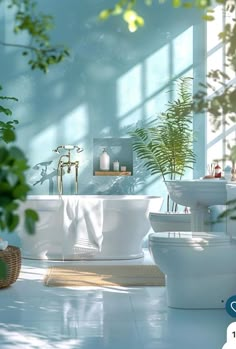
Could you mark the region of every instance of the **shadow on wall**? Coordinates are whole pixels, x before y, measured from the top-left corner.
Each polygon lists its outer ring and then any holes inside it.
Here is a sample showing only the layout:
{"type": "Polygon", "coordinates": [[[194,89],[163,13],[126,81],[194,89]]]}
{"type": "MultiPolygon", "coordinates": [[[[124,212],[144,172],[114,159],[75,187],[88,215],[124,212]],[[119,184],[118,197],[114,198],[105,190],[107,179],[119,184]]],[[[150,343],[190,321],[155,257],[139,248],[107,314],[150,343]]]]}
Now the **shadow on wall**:
{"type": "MultiPolygon", "coordinates": [[[[82,183],[87,180],[85,175],[84,180],[81,174],[79,177],[79,194],[98,194],[111,195],[116,194],[120,195],[131,194],[141,194],[145,188],[145,183],[144,179],[150,174],[144,167],[142,162],[134,156],[133,170],[136,176],[122,177],[123,176],[112,177],[95,177],[86,185],[82,183]]],[[[32,188],[32,193],[51,194],[58,194],[57,183],[57,166],[56,162],[51,160],[52,161],[43,162],[35,165],[29,170],[27,175],[28,181],[32,188]]],[[[69,176],[64,173],[63,180],[67,186],[65,193],[74,194],[74,175],[73,173],[69,176]]],[[[153,185],[157,186],[157,182],[160,177],[156,176],[152,176],[153,185]]]]}
{"type": "MultiPolygon", "coordinates": [[[[55,189],[54,189],[56,181],[57,175],[57,167],[54,167],[55,165],[52,160],[50,161],[46,161],[36,164],[29,170],[28,169],[27,178],[28,182],[31,186],[33,191],[35,186],[44,186],[48,188],[48,194],[53,194],[55,193],[55,189]]],[[[45,194],[47,193],[43,193],[41,194],[45,194]]]]}
{"type": "MultiPolygon", "coordinates": [[[[70,0],[70,7],[67,0],[38,3],[41,10],[54,16],[56,27],[52,34],[56,42],[66,42],[71,48],[70,59],[52,68],[48,75],[30,71],[25,61],[15,48],[5,48],[1,57],[2,71],[1,81],[7,94],[17,96],[20,101],[14,110],[14,116],[20,120],[18,135],[18,142],[29,158],[31,167],[29,176],[33,192],[44,194],[55,192],[56,168],[57,158],[50,156],[51,150],[62,144],[76,144],[85,149],[80,158],[79,181],[79,192],[90,194],[108,192],[112,194],[129,190],[142,194],[159,194],[159,190],[147,174],[138,167],[132,178],[97,179],[93,177],[93,139],[108,137],[127,137],[127,128],[163,110],[166,103],[172,96],[169,92],[173,80],[184,75],[195,76],[195,84],[202,80],[201,70],[193,55],[193,49],[200,54],[197,61],[201,61],[201,55],[204,51],[204,40],[199,40],[196,28],[202,24],[200,13],[196,10],[189,10],[186,16],[186,9],[173,9],[170,3],[161,4],[154,2],[152,10],[143,4],[139,6],[146,21],[146,26],[135,33],[129,33],[125,24],[119,17],[105,22],[98,22],[97,15],[101,9],[109,6],[109,0],[105,0],[100,3],[89,0],[84,1],[70,0]],[[52,160],[50,165],[44,165],[52,160]],[[40,168],[33,169],[36,165],[40,168]]],[[[15,42],[16,38],[11,29],[12,18],[11,11],[6,9],[5,15],[0,18],[0,22],[4,29],[4,41],[15,42]]],[[[73,193],[73,186],[68,181],[67,194],[73,193]]]]}

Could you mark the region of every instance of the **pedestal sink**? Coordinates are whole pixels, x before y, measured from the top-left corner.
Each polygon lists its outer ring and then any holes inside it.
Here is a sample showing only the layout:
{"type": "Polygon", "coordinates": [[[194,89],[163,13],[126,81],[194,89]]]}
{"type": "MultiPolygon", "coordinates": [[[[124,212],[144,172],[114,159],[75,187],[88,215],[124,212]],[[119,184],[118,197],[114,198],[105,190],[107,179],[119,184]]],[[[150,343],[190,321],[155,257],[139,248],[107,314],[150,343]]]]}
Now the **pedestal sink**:
{"type": "Polygon", "coordinates": [[[226,188],[227,181],[220,179],[208,179],[202,180],[168,180],[165,182],[171,199],[178,204],[192,208],[191,209],[191,230],[194,232],[202,232],[206,230],[206,223],[208,220],[208,207],[215,205],[224,205],[227,199],[226,188]]]}

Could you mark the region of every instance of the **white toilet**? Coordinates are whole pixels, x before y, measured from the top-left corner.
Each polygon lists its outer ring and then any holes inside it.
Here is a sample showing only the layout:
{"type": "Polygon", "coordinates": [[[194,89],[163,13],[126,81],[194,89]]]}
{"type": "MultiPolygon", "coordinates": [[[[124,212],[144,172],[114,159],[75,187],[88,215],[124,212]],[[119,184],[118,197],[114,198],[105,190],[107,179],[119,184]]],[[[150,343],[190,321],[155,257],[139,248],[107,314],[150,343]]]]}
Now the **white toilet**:
{"type": "MultiPolygon", "coordinates": [[[[162,233],[153,233],[149,235],[149,249],[155,262],[166,276],[167,296],[168,306],[173,308],[194,309],[201,309],[224,308],[228,298],[236,294],[236,239],[226,235],[214,235],[214,233],[180,232],[164,232],[162,233]]],[[[236,233],[236,222],[235,224],[235,235],[236,233]]]]}

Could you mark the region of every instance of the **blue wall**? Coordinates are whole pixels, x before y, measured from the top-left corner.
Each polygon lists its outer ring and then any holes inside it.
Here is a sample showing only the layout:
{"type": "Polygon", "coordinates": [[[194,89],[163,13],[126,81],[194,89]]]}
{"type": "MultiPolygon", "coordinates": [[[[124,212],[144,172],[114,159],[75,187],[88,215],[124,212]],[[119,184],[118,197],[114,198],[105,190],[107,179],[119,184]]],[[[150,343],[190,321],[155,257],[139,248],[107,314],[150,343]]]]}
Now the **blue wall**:
{"type": "MultiPolygon", "coordinates": [[[[110,6],[111,0],[98,1],[90,0],[40,0],[40,7],[44,12],[52,14],[55,18],[56,27],[51,36],[57,42],[66,43],[71,49],[71,55],[69,59],[56,67],[52,67],[47,75],[31,70],[16,48],[1,48],[1,81],[5,93],[19,98],[20,102],[14,106],[14,117],[20,120],[18,131],[18,143],[25,151],[29,159],[31,168],[27,177],[34,193],[56,193],[56,171],[58,156],[51,150],[62,144],[77,144],[85,150],[79,156],[80,163],[79,176],[79,194],[105,193],[110,194],[136,193],[140,194],[165,195],[165,190],[162,181],[157,182],[158,178],[147,174],[142,165],[134,156],[134,175],[128,178],[120,177],[93,177],[93,139],[107,137],[127,137],[129,130],[165,109],[165,103],[172,97],[168,92],[173,81],[179,77],[185,75],[194,77],[194,90],[205,75],[205,40],[204,25],[199,12],[195,10],[175,9],[168,3],[160,5],[155,1],[151,9],[140,4],[140,8],[146,21],[145,27],[134,33],[129,33],[125,23],[117,17],[102,23],[97,20],[97,15],[102,9],[110,6]]],[[[198,139],[195,145],[196,152],[200,155],[194,171],[195,176],[203,175],[205,166],[204,151],[205,142],[204,133],[204,118],[200,117],[194,123],[198,139]]],[[[3,28],[4,41],[12,42],[21,41],[13,36],[11,26],[12,20],[9,10],[4,10],[0,18],[0,23],[3,28]]],[[[73,189],[67,177],[66,193],[72,193],[73,189]]]]}

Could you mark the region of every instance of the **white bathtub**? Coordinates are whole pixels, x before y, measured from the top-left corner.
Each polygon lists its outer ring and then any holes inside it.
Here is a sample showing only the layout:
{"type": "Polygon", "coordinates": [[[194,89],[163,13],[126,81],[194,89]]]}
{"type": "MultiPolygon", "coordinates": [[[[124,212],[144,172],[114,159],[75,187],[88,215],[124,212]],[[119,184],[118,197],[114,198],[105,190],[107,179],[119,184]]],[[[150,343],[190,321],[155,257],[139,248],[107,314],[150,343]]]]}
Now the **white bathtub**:
{"type": "Polygon", "coordinates": [[[80,259],[99,260],[134,259],[143,257],[142,244],[142,240],[151,228],[148,217],[150,212],[159,212],[163,201],[161,197],[153,196],[129,195],[80,195],[64,196],[62,197],[77,199],[101,199],[103,203],[103,225],[102,227],[103,239],[101,251],[92,256],[86,257],[71,251],[65,250],[65,235],[63,231],[63,216],[60,209],[62,202],[60,195],[30,195],[23,207],[24,209],[28,207],[37,210],[41,220],[37,223],[35,235],[31,236],[26,233],[22,224],[19,226],[18,231],[22,244],[22,254],[24,258],[37,259],[64,260],[82,260],[80,259]]]}

